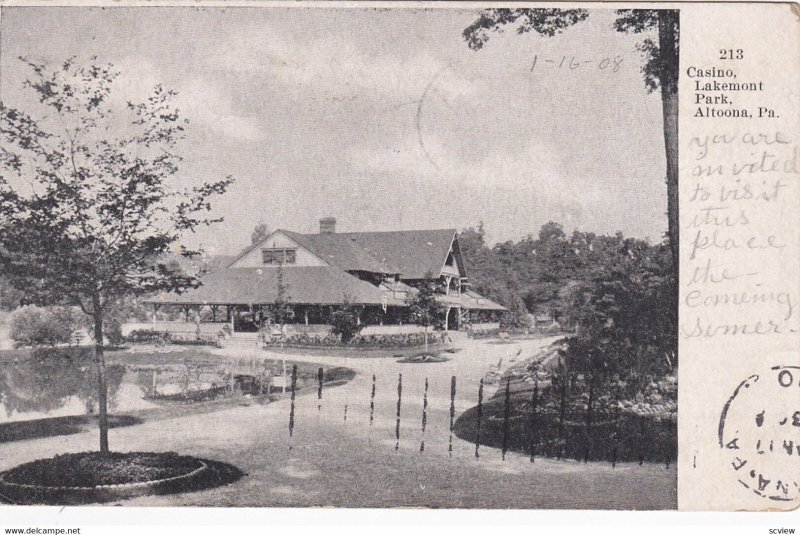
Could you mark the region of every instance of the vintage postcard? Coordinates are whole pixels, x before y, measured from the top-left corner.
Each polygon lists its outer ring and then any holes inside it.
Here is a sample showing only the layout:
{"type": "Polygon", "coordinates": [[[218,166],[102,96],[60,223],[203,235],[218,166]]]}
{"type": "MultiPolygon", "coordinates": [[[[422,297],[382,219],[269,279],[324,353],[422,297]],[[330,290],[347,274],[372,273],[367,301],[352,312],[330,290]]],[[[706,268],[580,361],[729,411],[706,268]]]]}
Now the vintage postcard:
{"type": "Polygon", "coordinates": [[[274,507],[777,511],[800,506],[800,154],[800,12],[796,4],[660,3],[526,3],[32,2],[0,1],[0,503],[0,516],[34,505],[121,505],[127,507],[274,507]]]}

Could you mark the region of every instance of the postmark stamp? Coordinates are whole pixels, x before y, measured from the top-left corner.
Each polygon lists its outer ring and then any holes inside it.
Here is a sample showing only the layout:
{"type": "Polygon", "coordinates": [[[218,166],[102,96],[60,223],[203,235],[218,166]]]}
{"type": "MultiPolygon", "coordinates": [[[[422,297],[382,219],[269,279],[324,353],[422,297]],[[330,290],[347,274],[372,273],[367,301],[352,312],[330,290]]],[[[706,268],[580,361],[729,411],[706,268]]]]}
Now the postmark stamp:
{"type": "Polygon", "coordinates": [[[800,366],[773,366],[767,372],[749,376],[738,385],[724,406],[720,416],[718,435],[719,447],[728,453],[731,471],[743,487],[766,499],[787,502],[800,502],[800,366]]]}

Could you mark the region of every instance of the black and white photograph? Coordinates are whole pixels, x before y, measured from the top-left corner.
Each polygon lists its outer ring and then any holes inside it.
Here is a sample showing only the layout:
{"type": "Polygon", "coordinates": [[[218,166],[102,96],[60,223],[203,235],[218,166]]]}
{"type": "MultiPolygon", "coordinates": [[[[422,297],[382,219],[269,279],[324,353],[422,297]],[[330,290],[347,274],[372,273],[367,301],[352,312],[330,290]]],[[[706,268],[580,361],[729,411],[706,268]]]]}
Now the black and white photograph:
{"type": "Polygon", "coordinates": [[[7,505],[646,510],[678,508],[678,99],[680,12],[676,9],[426,6],[108,6],[3,6],[0,18],[0,503],[7,505]]]}

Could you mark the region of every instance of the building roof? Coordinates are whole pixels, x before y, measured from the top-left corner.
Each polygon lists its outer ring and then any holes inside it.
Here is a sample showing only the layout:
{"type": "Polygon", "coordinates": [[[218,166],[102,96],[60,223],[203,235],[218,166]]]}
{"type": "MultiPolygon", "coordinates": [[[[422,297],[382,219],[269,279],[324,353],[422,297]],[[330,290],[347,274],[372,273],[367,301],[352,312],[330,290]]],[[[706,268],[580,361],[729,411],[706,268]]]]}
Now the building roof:
{"type": "Polygon", "coordinates": [[[342,233],[322,235],[304,235],[316,241],[328,240],[332,243],[353,245],[361,252],[376,260],[390,272],[400,274],[402,279],[423,279],[428,272],[435,277],[441,272],[456,234],[456,229],[443,229],[439,230],[425,230],[342,233]]]}
{"type": "MultiPolygon", "coordinates": [[[[352,304],[381,304],[385,302],[389,305],[403,304],[402,300],[393,298],[391,294],[334,266],[315,266],[283,268],[283,283],[286,289],[285,297],[286,303],[295,304],[336,305],[348,302],[352,304]]],[[[181,294],[167,293],[155,296],[147,301],[152,303],[171,304],[205,304],[209,305],[254,304],[274,303],[278,298],[278,268],[272,267],[262,268],[228,268],[209,273],[202,278],[202,286],[196,289],[189,290],[181,294]]]]}
{"type": "MultiPolygon", "coordinates": [[[[405,306],[407,297],[417,291],[404,283],[384,282],[377,286],[359,278],[354,273],[365,272],[399,276],[401,280],[423,279],[428,273],[435,277],[441,273],[456,235],[456,229],[344,233],[303,234],[281,229],[275,232],[283,233],[300,246],[330,265],[324,266],[304,266],[288,265],[280,269],[274,266],[231,268],[243,257],[263,244],[263,240],[250,247],[223,268],[219,264],[202,278],[202,287],[179,294],[163,294],[147,300],[152,303],[180,305],[250,305],[274,303],[278,298],[278,273],[282,270],[287,304],[340,305],[345,303],[369,305],[405,306]]],[[[442,303],[474,310],[505,310],[502,306],[470,290],[460,295],[444,295],[437,297],[442,303]]]]}
{"type": "Polygon", "coordinates": [[[355,241],[339,234],[302,234],[290,231],[282,230],[282,232],[298,243],[302,247],[310,251],[321,259],[346,271],[362,271],[385,274],[400,274],[399,270],[388,263],[377,258],[355,241]]]}
{"type": "MultiPolygon", "coordinates": [[[[347,302],[351,304],[368,305],[406,306],[406,298],[417,290],[403,283],[384,283],[377,287],[334,266],[315,266],[311,267],[292,267],[283,269],[283,283],[286,289],[285,300],[290,304],[323,305],[341,305],[347,302]]],[[[202,286],[182,293],[164,293],[145,300],[150,303],[170,305],[253,305],[274,303],[278,298],[278,267],[259,268],[225,268],[206,274],[202,279],[202,286]]],[[[469,290],[460,295],[442,295],[437,299],[444,304],[472,310],[506,310],[502,306],[469,290]]]]}
{"type": "Polygon", "coordinates": [[[337,235],[345,239],[351,240],[381,262],[394,267],[403,279],[424,279],[427,273],[435,277],[439,275],[444,265],[456,234],[456,229],[441,229],[436,230],[342,233],[337,235]]]}
{"type": "MultiPolygon", "coordinates": [[[[279,229],[283,233],[326,262],[348,271],[361,271],[388,274],[399,274],[402,279],[423,279],[428,272],[435,277],[441,272],[456,234],[456,229],[339,233],[305,234],[279,229]]],[[[257,242],[231,262],[230,266],[261,244],[257,242]]]]}

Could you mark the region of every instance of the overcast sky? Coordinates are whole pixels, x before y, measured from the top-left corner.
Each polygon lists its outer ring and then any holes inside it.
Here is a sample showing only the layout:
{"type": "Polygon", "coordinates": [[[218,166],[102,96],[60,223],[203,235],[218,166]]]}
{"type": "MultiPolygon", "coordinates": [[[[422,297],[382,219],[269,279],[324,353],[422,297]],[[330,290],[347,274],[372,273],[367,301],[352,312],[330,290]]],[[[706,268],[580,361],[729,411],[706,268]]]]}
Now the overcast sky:
{"type": "Polygon", "coordinates": [[[467,227],[484,220],[490,242],[520,239],[551,219],[571,228],[603,233],[617,232],[659,241],[666,228],[666,196],[662,120],[658,93],[648,94],[641,79],[641,60],[634,47],[641,36],[622,35],[612,30],[613,11],[593,10],[588,20],[553,38],[509,32],[494,36],[478,53],[469,49],[460,34],[479,14],[463,10],[372,10],[257,8],[3,8],[0,59],[0,91],[7,106],[31,107],[21,86],[28,73],[16,58],[20,55],[59,62],[72,55],[113,63],[122,71],[117,90],[120,97],[140,100],[159,82],[180,92],[179,105],[190,122],[180,179],[187,183],[233,175],[237,181],[228,194],[214,205],[227,221],[202,234],[202,245],[215,253],[235,253],[248,243],[252,227],[261,220],[274,227],[315,233],[320,216],[336,216],[340,231],[467,227]],[[622,57],[619,72],[598,68],[605,57],[622,57]],[[572,57],[582,65],[571,71],[568,66],[572,57]]]}

